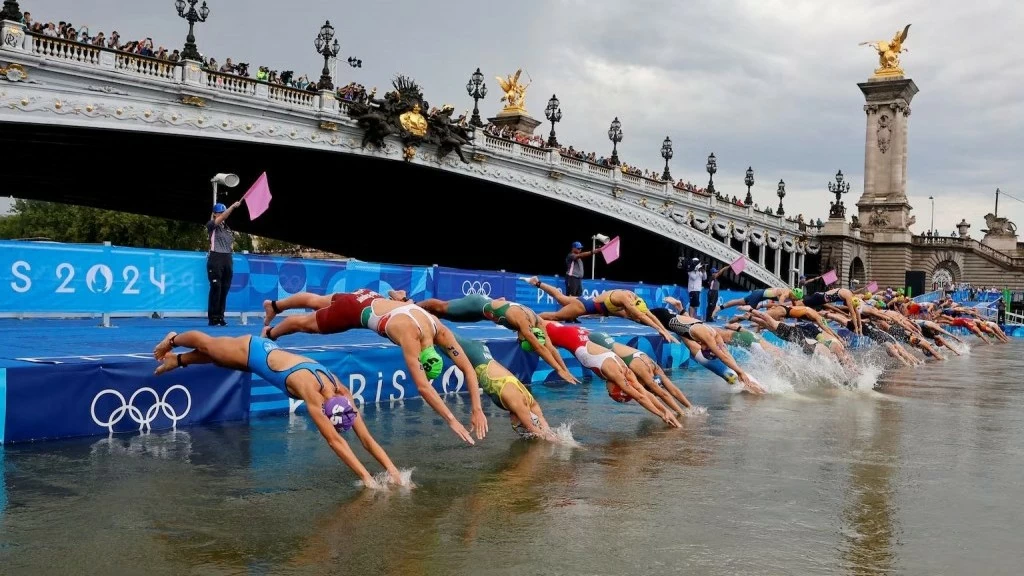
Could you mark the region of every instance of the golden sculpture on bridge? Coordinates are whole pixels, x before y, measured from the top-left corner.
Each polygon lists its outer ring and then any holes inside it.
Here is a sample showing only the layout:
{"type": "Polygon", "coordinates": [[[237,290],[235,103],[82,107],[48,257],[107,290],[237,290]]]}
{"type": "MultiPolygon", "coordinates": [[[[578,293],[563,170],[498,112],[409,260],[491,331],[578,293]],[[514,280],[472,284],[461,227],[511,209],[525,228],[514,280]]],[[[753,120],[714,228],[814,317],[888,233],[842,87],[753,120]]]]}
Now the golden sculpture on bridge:
{"type": "Polygon", "coordinates": [[[907,24],[902,31],[897,31],[891,40],[881,40],[866,42],[861,42],[859,46],[869,45],[877,51],[879,58],[879,68],[875,70],[874,77],[902,77],[904,72],[900,64],[900,53],[908,51],[903,45],[907,38],[910,24],[907,24]]]}
{"type": "Polygon", "coordinates": [[[509,75],[507,78],[497,77],[496,78],[504,94],[500,101],[507,103],[500,113],[507,114],[517,114],[528,115],[525,106],[525,97],[529,84],[525,85],[519,81],[523,69],[518,69],[514,75],[509,75]]]}

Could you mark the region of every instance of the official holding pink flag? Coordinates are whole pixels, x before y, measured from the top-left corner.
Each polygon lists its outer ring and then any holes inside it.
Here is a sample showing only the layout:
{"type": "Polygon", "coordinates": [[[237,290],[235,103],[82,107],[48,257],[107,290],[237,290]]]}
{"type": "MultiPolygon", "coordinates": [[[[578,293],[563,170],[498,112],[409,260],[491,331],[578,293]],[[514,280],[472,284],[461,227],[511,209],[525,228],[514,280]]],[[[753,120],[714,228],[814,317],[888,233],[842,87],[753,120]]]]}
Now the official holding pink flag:
{"type": "Polygon", "coordinates": [[[209,284],[208,307],[208,322],[210,326],[227,326],[224,316],[227,297],[229,292],[233,275],[233,252],[234,234],[225,221],[242,202],[238,201],[228,206],[218,203],[213,206],[211,216],[206,226],[210,240],[210,244],[207,261],[207,268],[209,284]]]}

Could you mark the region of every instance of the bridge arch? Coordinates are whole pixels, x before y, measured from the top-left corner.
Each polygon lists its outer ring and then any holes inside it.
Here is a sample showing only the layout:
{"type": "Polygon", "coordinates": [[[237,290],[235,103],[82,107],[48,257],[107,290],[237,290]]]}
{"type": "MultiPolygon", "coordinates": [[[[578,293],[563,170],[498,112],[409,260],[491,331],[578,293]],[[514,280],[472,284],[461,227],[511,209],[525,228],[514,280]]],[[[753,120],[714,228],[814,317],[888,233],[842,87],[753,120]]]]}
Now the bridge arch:
{"type": "Polygon", "coordinates": [[[848,282],[856,280],[863,286],[867,285],[867,272],[863,261],[860,256],[854,256],[851,260],[847,277],[848,282]]]}
{"type": "Polygon", "coordinates": [[[963,271],[965,267],[964,257],[961,252],[949,250],[941,250],[934,252],[927,257],[925,267],[928,272],[929,286],[935,287],[937,284],[940,288],[944,283],[949,282],[957,284],[963,281],[963,271]]]}

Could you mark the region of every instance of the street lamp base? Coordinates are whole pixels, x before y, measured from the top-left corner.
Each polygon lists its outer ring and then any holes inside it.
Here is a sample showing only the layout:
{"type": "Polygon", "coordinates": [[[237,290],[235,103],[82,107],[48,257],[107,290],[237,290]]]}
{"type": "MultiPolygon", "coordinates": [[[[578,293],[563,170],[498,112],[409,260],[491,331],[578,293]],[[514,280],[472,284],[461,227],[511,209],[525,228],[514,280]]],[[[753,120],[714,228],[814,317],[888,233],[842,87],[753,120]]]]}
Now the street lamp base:
{"type": "Polygon", "coordinates": [[[662,180],[665,181],[672,181],[672,177],[669,170],[667,169],[663,172],[662,176],[662,180]]]}
{"type": "Polygon", "coordinates": [[[181,60],[190,60],[200,62],[202,61],[202,55],[198,52],[197,45],[193,42],[186,42],[186,43],[181,54],[181,60]]]}
{"type": "Polygon", "coordinates": [[[546,142],[546,146],[550,148],[560,148],[559,144],[554,136],[550,136],[546,142]]]}
{"type": "Polygon", "coordinates": [[[478,112],[473,114],[469,123],[473,126],[481,128],[485,126],[478,112]]]}

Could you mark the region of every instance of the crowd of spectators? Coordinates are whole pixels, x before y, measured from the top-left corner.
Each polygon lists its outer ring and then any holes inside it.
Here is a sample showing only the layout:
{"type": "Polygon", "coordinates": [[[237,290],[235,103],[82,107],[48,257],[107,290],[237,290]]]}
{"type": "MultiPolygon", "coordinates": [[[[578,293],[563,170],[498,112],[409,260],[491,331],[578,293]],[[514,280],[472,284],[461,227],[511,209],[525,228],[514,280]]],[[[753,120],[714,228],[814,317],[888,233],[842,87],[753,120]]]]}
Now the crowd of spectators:
{"type": "MultiPolygon", "coordinates": [[[[40,22],[35,20],[30,12],[23,12],[22,23],[34,34],[94,46],[116,51],[175,63],[181,61],[181,52],[177,49],[169,50],[163,46],[155,46],[152,37],[147,37],[136,40],[122,40],[120,33],[116,30],[107,35],[101,31],[93,35],[87,25],[76,25],[70,22],[40,22]]],[[[293,71],[288,70],[279,72],[266,66],[259,66],[256,72],[255,80],[316,93],[321,87],[319,81],[311,81],[306,73],[296,78],[293,71]]],[[[222,65],[213,57],[202,56],[202,63],[204,71],[250,78],[249,63],[235,63],[228,57],[222,65]]],[[[336,90],[339,99],[347,101],[365,101],[367,96],[365,87],[356,83],[351,83],[336,90]]]]}

